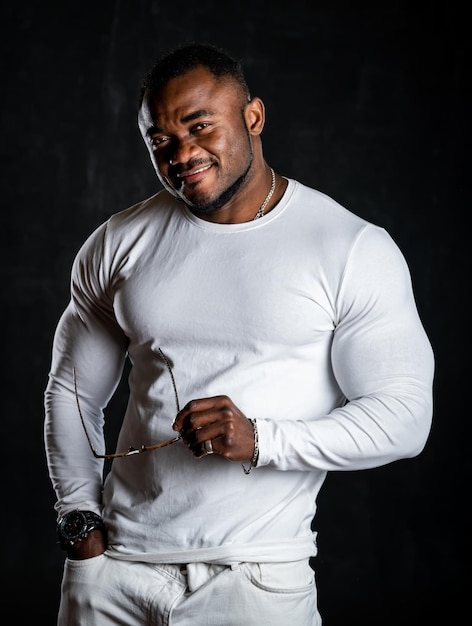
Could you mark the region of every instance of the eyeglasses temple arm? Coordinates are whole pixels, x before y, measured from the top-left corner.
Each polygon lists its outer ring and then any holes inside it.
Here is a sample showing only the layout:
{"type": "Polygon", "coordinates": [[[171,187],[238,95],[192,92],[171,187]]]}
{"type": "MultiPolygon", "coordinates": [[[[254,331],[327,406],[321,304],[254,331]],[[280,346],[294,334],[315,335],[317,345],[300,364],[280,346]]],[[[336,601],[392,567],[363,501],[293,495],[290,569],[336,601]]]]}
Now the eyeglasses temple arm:
{"type": "Polygon", "coordinates": [[[181,411],[180,410],[180,405],[178,396],[177,389],[173,373],[171,366],[167,358],[164,354],[161,348],[158,348],[158,352],[162,359],[166,365],[169,372],[171,378],[175,396],[176,406],[177,412],[181,411]]]}
{"type": "Polygon", "coordinates": [[[85,433],[91,450],[95,458],[105,458],[109,455],[101,455],[97,453],[89,435],[85,422],[81,409],[79,399],[77,385],[77,381],[76,370],[74,366],[73,371],[74,390],[76,402],[79,414],[82,424],[85,433]]]}

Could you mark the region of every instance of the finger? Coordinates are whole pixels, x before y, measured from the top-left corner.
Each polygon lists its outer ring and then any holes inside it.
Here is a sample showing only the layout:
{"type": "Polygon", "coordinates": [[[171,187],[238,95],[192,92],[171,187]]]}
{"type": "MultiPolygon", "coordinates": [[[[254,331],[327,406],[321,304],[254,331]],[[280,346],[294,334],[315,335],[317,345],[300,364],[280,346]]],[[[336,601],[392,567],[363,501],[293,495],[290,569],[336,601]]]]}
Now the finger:
{"type": "Polygon", "coordinates": [[[209,422],[213,421],[215,412],[225,407],[229,400],[226,396],[216,396],[214,397],[191,400],[177,415],[172,426],[173,429],[183,433],[188,433],[204,426],[209,422]]]}
{"type": "Polygon", "coordinates": [[[201,411],[211,407],[214,403],[214,398],[205,398],[201,399],[194,399],[188,402],[177,414],[173,424],[172,428],[177,431],[182,431],[185,421],[191,413],[197,413],[201,411]]]}
{"type": "Polygon", "coordinates": [[[216,442],[220,440],[221,434],[221,428],[216,421],[205,426],[188,432],[182,435],[184,441],[189,449],[197,456],[201,456],[209,452],[213,452],[218,453],[217,445],[216,442]]]}
{"type": "Polygon", "coordinates": [[[214,446],[215,440],[207,439],[196,446],[193,452],[196,458],[203,458],[201,457],[212,455],[216,453],[217,455],[217,451],[214,446]]]}

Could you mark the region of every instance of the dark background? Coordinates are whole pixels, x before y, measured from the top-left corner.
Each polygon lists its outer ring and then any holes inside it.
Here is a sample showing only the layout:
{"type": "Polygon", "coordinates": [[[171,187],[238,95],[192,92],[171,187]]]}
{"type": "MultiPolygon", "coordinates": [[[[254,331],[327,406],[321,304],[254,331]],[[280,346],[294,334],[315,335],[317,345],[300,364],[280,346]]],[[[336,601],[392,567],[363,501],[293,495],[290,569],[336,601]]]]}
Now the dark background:
{"type": "Polygon", "coordinates": [[[136,125],[135,101],[140,80],[161,50],[193,38],[225,46],[244,62],[252,91],[267,103],[267,123],[263,136],[266,160],[279,172],[325,192],[358,214],[386,228],[398,243],[410,265],[419,311],[436,355],[434,428],[421,456],[364,472],[331,474],[321,492],[315,525],[319,532],[319,555],[316,561],[320,607],[327,626],[377,626],[463,623],[458,614],[469,598],[463,596],[466,532],[470,530],[470,507],[466,344],[470,297],[465,279],[466,153],[468,114],[466,95],[466,19],[453,3],[428,2],[420,8],[406,2],[248,2],[120,0],[37,2],[29,0],[1,5],[1,71],[2,257],[1,308],[4,349],[2,381],[2,613],[13,612],[12,624],[55,623],[63,556],[55,541],[54,495],[47,474],[43,444],[43,392],[46,385],[53,331],[67,301],[70,266],[82,240],[109,215],[153,194],[159,185],[136,125]]]}

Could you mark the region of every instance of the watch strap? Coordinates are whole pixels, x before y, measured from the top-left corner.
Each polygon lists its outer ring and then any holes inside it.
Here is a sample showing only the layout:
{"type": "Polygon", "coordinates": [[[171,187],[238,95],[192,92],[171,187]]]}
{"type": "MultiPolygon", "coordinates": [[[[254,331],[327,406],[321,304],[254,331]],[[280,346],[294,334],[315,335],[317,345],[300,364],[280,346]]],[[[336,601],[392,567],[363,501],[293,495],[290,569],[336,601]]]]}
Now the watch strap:
{"type": "Polygon", "coordinates": [[[57,533],[59,538],[59,542],[62,548],[66,550],[70,547],[84,540],[92,530],[104,530],[104,525],[102,517],[93,511],[79,510],[74,510],[61,517],[57,525],[57,533]]]}

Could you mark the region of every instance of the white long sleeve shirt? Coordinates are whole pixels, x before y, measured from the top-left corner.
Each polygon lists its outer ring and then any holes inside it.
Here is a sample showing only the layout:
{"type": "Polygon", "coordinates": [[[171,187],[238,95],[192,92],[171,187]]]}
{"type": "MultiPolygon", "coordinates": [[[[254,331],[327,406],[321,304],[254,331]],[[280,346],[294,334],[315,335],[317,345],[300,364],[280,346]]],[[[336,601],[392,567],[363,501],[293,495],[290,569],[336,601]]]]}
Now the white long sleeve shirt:
{"type": "Polygon", "coordinates": [[[57,497],[57,514],[76,508],[102,512],[108,531],[108,553],[116,558],[162,562],[221,562],[293,560],[313,555],[316,550],[311,526],[318,493],[328,471],[372,468],[421,453],[429,434],[432,412],[433,354],[416,309],[408,267],[399,249],[384,230],[356,216],[326,196],[291,179],[283,198],[271,212],[257,221],[239,224],[216,224],[199,219],[165,191],[111,217],[90,236],[77,255],[72,271],[71,300],[57,327],[46,395],[45,435],[49,472],[57,497]],[[197,460],[182,442],[154,451],[115,460],[103,486],[103,463],[91,453],[77,409],[72,372],[75,367],[81,408],[96,450],[104,453],[103,412],[119,381],[127,354],[132,364],[129,380],[130,395],[126,413],[108,418],[123,421],[117,449],[161,442],[176,435],[171,426],[177,412],[171,377],[158,352],[160,347],[171,363],[181,407],[191,399],[226,394],[248,417],[257,419],[260,449],[258,467],[246,476],[240,465],[213,454],[197,460]]]}

